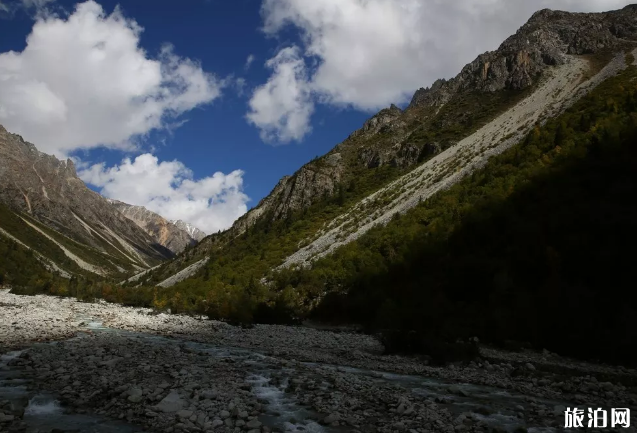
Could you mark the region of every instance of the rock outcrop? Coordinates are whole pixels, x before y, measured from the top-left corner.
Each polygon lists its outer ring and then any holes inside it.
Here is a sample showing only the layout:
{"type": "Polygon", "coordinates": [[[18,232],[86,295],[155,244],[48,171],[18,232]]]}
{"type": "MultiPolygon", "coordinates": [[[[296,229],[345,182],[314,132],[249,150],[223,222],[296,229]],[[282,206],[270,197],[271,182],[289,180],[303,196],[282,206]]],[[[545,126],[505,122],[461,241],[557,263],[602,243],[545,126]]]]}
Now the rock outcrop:
{"type": "Polygon", "coordinates": [[[613,50],[629,42],[634,42],[637,35],[637,5],[630,5],[621,10],[604,13],[571,13],[546,9],[537,12],[517,32],[502,43],[498,50],[482,54],[463,68],[457,76],[449,80],[438,80],[429,88],[420,88],[414,95],[409,107],[428,106],[438,107],[443,105],[460,92],[474,90],[485,92],[493,92],[504,89],[515,90],[524,89],[534,84],[541,73],[549,66],[553,66],[564,63],[564,55],[579,55],[592,54],[605,50],[613,50]]]}
{"type": "Polygon", "coordinates": [[[123,202],[111,199],[107,199],[117,210],[140,227],[148,234],[159,244],[167,248],[175,254],[182,252],[186,247],[195,245],[199,241],[205,237],[205,233],[198,229],[182,221],[172,222],[149,210],[142,206],[131,205],[123,202]],[[191,230],[197,239],[193,238],[188,230],[191,230]]]}

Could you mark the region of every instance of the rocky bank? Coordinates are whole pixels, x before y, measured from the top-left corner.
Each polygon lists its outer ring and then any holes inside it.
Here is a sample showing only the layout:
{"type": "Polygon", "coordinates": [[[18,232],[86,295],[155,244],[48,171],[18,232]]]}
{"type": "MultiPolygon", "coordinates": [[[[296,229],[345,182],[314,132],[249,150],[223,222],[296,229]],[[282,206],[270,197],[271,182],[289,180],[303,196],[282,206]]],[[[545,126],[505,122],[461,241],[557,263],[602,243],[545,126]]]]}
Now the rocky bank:
{"type": "Polygon", "coordinates": [[[244,329],[201,318],[156,313],[150,310],[40,296],[17,296],[0,289],[0,354],[4,354],[0,366],[0,431],[51,432],[53,428],[34,427],[29,417],[39,395],[55,395],[54,404],[66,413],[85,414],[123,422],[134,431],[165,432],[239,432],[302,431],[367,432],[474,432],[501,431],[525,428],[529,431],[559,431],[564,424],[564,405],[583,407],[637,407],[637,372],[631,369],[578,362],[550,353],[505,352],[481,346],[481,358],[475,362],[436,368],[416,358],[382,355],[382,347],[374,337],[355,333],[322,331],[309,328],[261,325],[244,329]],[[28,398],[4,398],[9,372],[27,382],[28,398]]]}

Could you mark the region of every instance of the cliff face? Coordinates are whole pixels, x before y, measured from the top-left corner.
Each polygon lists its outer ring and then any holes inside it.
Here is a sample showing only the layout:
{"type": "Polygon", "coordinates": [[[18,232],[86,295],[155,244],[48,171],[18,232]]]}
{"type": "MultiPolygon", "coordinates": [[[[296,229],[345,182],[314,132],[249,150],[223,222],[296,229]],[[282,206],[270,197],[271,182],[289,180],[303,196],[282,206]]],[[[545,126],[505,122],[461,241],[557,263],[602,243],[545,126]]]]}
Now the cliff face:
{"type": "Polygon", "coordinates": [[[21,136],[10,133],[0,125],[0,201],[13,210],[62,235],[70,241],[95,250],[105,255],[105,260],[110,260],[108,256],[114,254],[136,267],[144,268],[160,262],[172,256],[171,252],[162,246],[130,220],[119,212],[99,194],[89,189],[77,176],[74,164],[71,160],[61,161],[53,156],[39,152],[33,144],[24,141],[21,136]]]}
{"type": "Polygon", "coordinates": [[[176,254],[181,252],[188,246],[194,245],[206,235],[204,233],[182,221],[177,222],[180,224],[174,223],[149,210],[142,206],[136,206],[111,199],[106,200],[123,215],[132,221],[148,234],[159,244],[165,247],[176,254]],[[193,238],[188,231],[189,228],[197,238],[193,238]]]}

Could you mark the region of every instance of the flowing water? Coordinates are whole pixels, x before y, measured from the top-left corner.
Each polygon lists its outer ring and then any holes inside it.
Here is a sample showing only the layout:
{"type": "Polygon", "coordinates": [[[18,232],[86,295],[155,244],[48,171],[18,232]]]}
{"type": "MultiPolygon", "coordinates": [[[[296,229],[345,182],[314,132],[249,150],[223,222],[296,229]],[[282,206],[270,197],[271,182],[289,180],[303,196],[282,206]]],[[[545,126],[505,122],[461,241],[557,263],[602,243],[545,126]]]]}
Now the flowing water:
{"type": "MultiPolygon", "coordinates": [[[[181,345],[216,358],[230,358],[244,367],[246,372],[246,382],[252,385],[252,393],[263,402],[267,401],[265,414],[259,420],[265,425],[290,432],[341,432],[345,429],[322,426],[311,420],[317,418],[313,412],[299,403],[292,394],[286,392],[289,382],[298,375],[294,367],[281,367],[279,361],[256,351],[165,338],[149,334],[107,329],[91,318],[79,317],[92,332],[106,332],[119,334],[148,343],[163,345],[181,345]]],[[[423,397],[433,398],[454,414],[469,412],[475,413],[477,417],[491,426],[511,432],[520,427],[527,427],[524,422],[517,414],[529,408],[529,399],[523,395],[511,391],[479,385],[450,383],[442,380],[418,376],[402,375],[348,367],[311,363],[302,363],[316,371],[315,383],[322,383],[321,369],[330,369],[349,374],[366,376],[375,382],[401,387],[423,397]]],[[[54,428],[96,433],[125,433],[142,432],[141,428],[123,422],[111,420],[97,415],[68,413],[58,402],[55,395],[29,392],[30,374],[21,367],[9,365],[11,360],[20,355],[20,351],[5,354],[0,357],[0,400],[10,400],[25,405],[24,421],[28,427],[27,433],[50,430],[54,428]]],[[[565,402],[533,399],[550,407],[569,404],[565,402]]],[[[553,429],[528,429],[532,433],[549,432],[553,429]]]]}

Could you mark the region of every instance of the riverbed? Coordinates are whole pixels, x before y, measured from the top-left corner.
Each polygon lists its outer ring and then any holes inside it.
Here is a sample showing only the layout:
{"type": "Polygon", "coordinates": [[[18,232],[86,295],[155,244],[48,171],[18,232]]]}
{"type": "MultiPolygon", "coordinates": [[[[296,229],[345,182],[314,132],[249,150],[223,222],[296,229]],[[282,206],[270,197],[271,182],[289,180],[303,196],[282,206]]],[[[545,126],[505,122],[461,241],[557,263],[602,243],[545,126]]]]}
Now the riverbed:
{"type": "Polygon", "coordinates": [[[309,328],[261,325],[245,329],[201,318],[156,313],[151,310],[41,296],[17,296],[0,289],[0,431],[49,432],[53,431],[120,432],[178,432],[182,431],[239,432],[301,431],[310,432],[448,432],[527,431],[536,433],[563,430],[565,407],[636,407],[636,371],[621,367],[590,364],[569,360],[552,353],[504,352],[482,347],[480,360],[469,364],[435,368],[418,359],[383,355],[380,343],[371,336],[356,333],[323,331],[309,328]]]}

